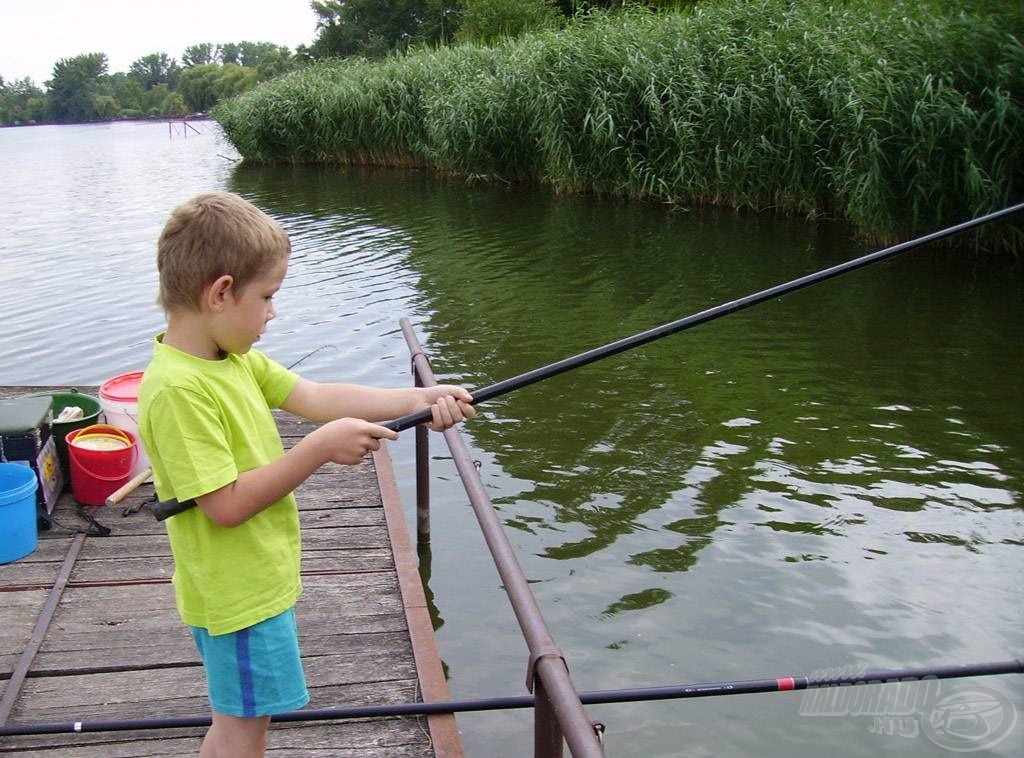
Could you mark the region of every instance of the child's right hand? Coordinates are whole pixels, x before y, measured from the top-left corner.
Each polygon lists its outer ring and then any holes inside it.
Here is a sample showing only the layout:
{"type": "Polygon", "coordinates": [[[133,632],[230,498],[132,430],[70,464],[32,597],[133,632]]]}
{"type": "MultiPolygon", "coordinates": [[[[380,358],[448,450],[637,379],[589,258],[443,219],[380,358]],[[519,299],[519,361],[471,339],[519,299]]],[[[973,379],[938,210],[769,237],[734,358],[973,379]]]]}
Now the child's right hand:
{"type": "Polygon", "coordinates": [[[315,438],[318,448],[327,460],[344,465],[355,465],[361,463],[367,452],[379,450],[381,439],[398,440],[398,433],[381,425],[355,418],[340,418],[327,423],[311,433],[310,437],[315,438]]]}

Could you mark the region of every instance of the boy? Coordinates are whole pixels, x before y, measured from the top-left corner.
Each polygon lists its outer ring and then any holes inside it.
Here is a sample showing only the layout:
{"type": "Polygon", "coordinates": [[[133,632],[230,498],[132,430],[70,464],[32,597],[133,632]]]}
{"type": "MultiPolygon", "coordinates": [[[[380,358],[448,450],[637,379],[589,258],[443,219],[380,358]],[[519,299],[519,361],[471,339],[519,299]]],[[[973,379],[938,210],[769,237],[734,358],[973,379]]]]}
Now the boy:
{"type": "Polygon", "coordinates": [[[397,439],[397,433],[374,423],[431,407],[433,429],[443,429],[476,415],[467,390],[446,384],[429,388],[381,389],[348,384],[322,384],[303,379],[252,348],[276,314],[272,300],[284,280],[291,247],[283,228],[254,206],[232,193],[206,193],[174,209],[158,241],[159,302],[167,314],[167,330],[156,337],[153,358],[145,372],[139,396],[140,435],[151,462],[159,498],[195,499],[198,506],[166,521],[175,567],[173,582],[179,614],[191,630],[205,668],[213,717],[199,754],[201,758],[263,756],[270,714],[301,708],[308,700],[296,633],[294,605],[301,591],[299,521],[293,490],[323,463],[357,464],[384,439],[397,439]],[[270,410],[277,407],[323,424],[285,453],[270,410]]]}

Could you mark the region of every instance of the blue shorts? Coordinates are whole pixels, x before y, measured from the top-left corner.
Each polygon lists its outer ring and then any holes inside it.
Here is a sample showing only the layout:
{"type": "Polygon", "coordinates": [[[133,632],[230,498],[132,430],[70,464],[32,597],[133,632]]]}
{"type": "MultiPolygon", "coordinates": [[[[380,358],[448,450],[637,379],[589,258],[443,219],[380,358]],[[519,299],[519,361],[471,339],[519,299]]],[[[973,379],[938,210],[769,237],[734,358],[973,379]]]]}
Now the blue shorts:
{"type": "Polygon", "coordinates": [[[189,627],[205,668],[211,709],[219,713],[239,717],[261,717],[298,709],[309,701],[299,649],[295,612],[293,608],[246,629],[222,635],[210,635],[205,628],[189,627]]]}

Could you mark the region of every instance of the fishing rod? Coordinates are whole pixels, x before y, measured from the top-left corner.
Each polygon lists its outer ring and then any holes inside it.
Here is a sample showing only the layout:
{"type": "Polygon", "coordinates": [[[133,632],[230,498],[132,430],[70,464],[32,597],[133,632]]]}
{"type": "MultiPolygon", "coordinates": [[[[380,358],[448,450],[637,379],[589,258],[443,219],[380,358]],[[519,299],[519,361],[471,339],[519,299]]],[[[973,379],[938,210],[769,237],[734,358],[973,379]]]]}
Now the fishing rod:
{"type": "MultiPolygon", "coordinates": [[[[1024,673],[1024,659],[997,662],[890,670],[870,670],[857,674],[833,677],[794,676],[740,681],[700,683],[659,687],[579,692],[580,701],[586,705],[793,691],[847,685],[890,684],[935,679],[947,679],[1024,673]]],[[[390,716],[427,715],[534,707],[534,695],[524,695],[422,703],[410,703],[299,710],[273,715],[272,722],[305,722],[390,716]]],[[[178,717],[21,725],[0,728],[0,737],[34,735],[159,729],[210,726],[211,716],[178,717]]]]}
{"type": "MultiPolygon", "coordinates": [[[[471,392],[473,405],[478,404],[549,378],[640,346],[758,304],[893,257],[924,245],[1006,217],[1024,210],[1023,202],[896,245],[895,245],[719,305],[691,315],[535,369],[471,392]]],[[[398,432],[431,420],[432,412],[427,408],[381,424],[388,429],[398,432]]],[[[196,506],[192,499],[180,503],[174,499],[156,503],[151,510],[159,521],[196,506]]]]}

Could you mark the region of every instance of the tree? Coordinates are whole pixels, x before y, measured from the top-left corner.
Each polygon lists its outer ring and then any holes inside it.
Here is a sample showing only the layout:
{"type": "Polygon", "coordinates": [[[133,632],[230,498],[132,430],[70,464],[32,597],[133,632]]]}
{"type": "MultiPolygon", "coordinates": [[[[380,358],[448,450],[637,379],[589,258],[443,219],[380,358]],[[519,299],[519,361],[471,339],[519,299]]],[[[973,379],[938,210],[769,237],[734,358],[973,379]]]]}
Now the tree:
{"type": "Polygon", "coordinates": [[[242,41],[239,45],[239,64],[245,67],[257,68],[266,60],[280,57],[289,58],[291,54],[287,47],[268,42],[256,42],[242,41]]]}
{"type": "Polygon", "coordinates": [[[426,0],[426,10],[415,41],[430,44],[447,44],[453,39],[459,18],[459,5],[458,0],[426,0]]]}
{"type": "Polygon", "coordinates": [[[0,124],[10,124],[29,123],[41,120],[44,114],[45,100],[43,91],[27,77],[7,83],[0,75],[0,124]]]}
{"type": "Polygon", "coordinates": [[[170,89],[167,84],[161,83],[156,85],[151,89],[144,92],[143,103],[143,111],[147,116],[156,117],[163,115],[163,106],[166,99],[170,93],[170,89]]]}
{"type": "Polygon", "coordinates": [[[269,42],[243,41],[221,45],[207,42],[189,46],[183,53],[184,68],[166,53],[152,53],[134,61],[127,72],[107,73],[107,55],[102,53],[90,53],[60,60],[54,65],[52,79],[45,83],[47,93],[27,79],[11,82],[0,77],[0,125],[44,121],[65,122],[150,117],[194,111],[207,111],[220,100],[240,94],[259,82],[287,72],[313,59],[310,53],[292,55],[288,47],[269,42]]]}
{"type": "Polygon", "coordinates": [[[200,65],[205,65],[217,63],[219,59],[219,47],[211,43],[202,43],[187,47],[182,56],[182,63],[183,67],[187,68],[200,65]]]}
{"type": "Polygon", "coordinates": [[[93,107],[94,113],[96,118],[104,120],[111,120],[121,115],[121,106],[113,96],[105,94],[95,95],[93,107]]]}
{"type": "Polygon", "coordinates": [[[218,102],[217,81],[221,74],[222,66],[214,64],[201,64],[186,68],[180,76],[178,90],[189,110],[193,112],[207,112],[218,102]]]}
{"type": "Polygon", "coordinates": [[[100,79],[107,71],[107,56],[103,53],[87,53],[68,59],[61,59],[54,66],[52,79],[48,82],[50,114],[55,121],[91,120],[97,117],[95,99],[100,92],[100,79]]]}
{"type": "Polygon", "coordinates": [[[165,84],[173,89],[176,85],[180,69],[175,59],[171,58],[165,53],[153,53],[138,59],[132,63],[129,69],[129,75],[137,80],[145,90],[150,90],[160,84],[165,84]]]}
{"type": "Polygon", "coordinates": [[[220,71],[213,84],[218,101],[226,99],[242,93],[251,88],[259,81],[259,73],[255,70],[232,64],[225,64],[220,67],[220,71]]]}
{"type": "Polygon", "coordinates": [[[48,100],[44,94],[38,97],[31,97],[27,99],[23,112],[23,121],[30,123],[40,122],[44,120],[48,106],[48,100]]]}
{"type": "Polygon", "coordinates": [[[311,47],[314,57],[321,58],[360,55],[378,57],[392,50],[405,48],[413,41],[422,39],[423,24],[427,14],[427,0],[399,0],[383,3],[378,0],[312,0],[311,5],[318,18],[317,25],[318,36],[311,47]]]}
{"type": "Polygon", "coordinates": [[[180,94],[177,91],[168,93],[160,105],[161,115],[172,117],[178,117],[186,115],[188,112],[185,102],[180,94]]]}
{"type": "Polygon", "coordinates": [[[295,69],[299,64],[299,59],[291,54],[285,46],[275,51],[273,51],[264,57],[256,67],[260,80],[264,80],[269,79],[295,69]]]}
{"type": "Polygon", "coordinates": [[[146,92],[141,83],[135,77],[129,77],[125,72],[118,72],[105,77],[106,90],[119,102],[123,115],[131,117],[138,117],[144,114],[146,92]]]}
{"type": "Polygon", "coordinates": [[[241,59],[241,46],[235,43],[227,43],[220,46],[220,59],[223,64],[227,64],[240,65],[241,59]]]}

